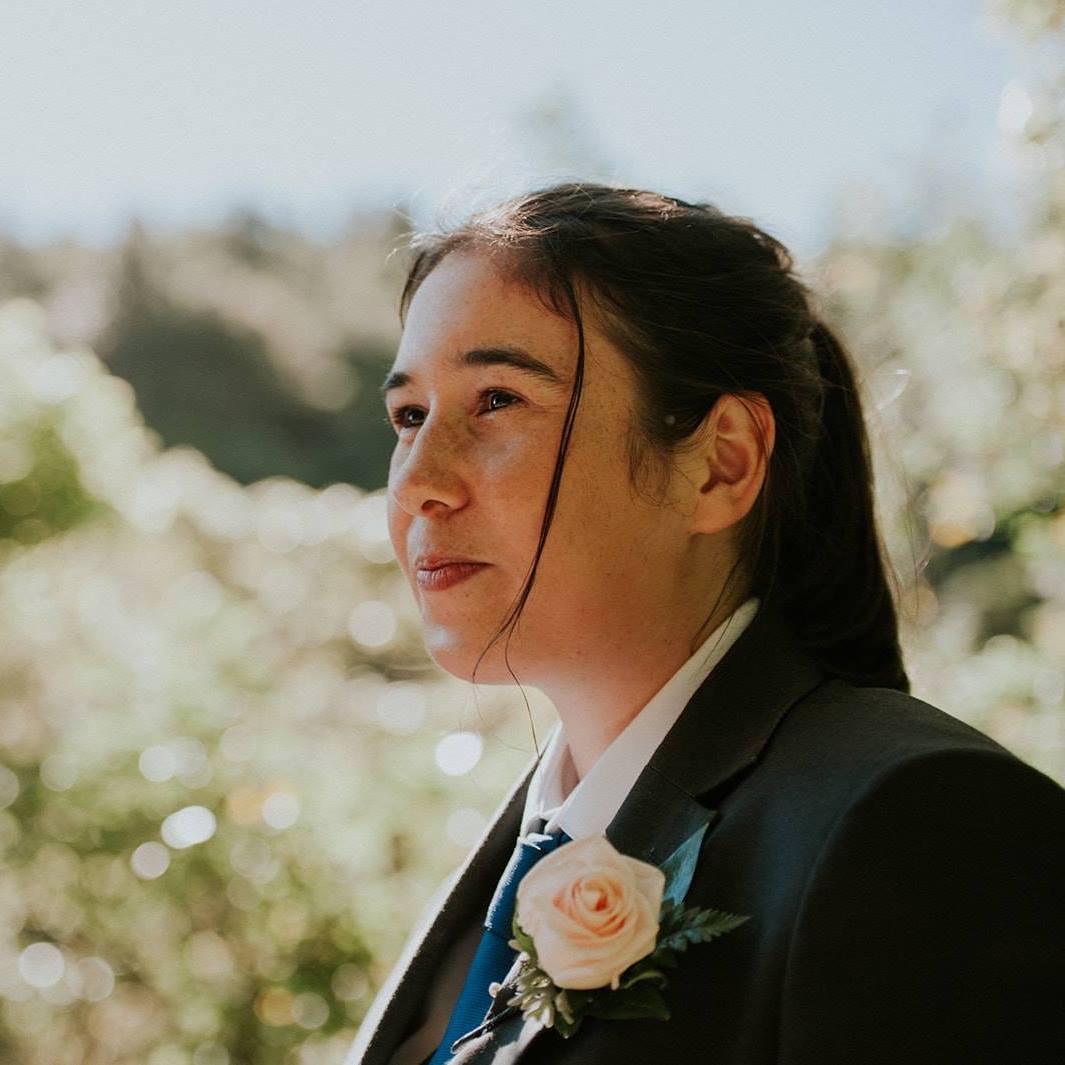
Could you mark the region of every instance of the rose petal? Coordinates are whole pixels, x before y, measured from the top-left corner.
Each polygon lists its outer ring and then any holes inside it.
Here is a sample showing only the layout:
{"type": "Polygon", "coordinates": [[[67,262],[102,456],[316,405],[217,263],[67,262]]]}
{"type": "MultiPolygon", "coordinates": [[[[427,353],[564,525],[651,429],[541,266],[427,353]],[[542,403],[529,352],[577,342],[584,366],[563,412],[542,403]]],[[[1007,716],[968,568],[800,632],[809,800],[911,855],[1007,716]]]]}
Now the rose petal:
{"type": "Polygon", "coordinates": [[[659,929],[657,920],[665,885],[665,874],[655,866],[619,853],[605,836],[593,836],[567,843],[543,857],[518,884],[516,912],[519,925],[534,939],[540,966],[558,987],[585,989],[617,984],[619,974],[654,949],[659,929]]]}

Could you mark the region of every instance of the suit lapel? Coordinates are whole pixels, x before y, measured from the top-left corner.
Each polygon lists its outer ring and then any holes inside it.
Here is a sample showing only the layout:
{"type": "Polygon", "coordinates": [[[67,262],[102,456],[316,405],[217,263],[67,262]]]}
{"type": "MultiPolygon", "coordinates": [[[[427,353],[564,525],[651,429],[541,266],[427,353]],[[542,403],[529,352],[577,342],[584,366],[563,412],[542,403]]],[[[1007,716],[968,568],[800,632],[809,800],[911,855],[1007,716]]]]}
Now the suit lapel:
{"type": "Polygon", "coordinates": [[[623,838],[611,837],[614,842],[644,846],[636,828],[646,778],[658,774],[683,793],[713,807],[759,761],[772,735],[794,703],[826,679],[824,672],[798,642],[775,608],[762,604],[746,629],[694,694],[677,721],[653,755],[645,771],[607,832],[619,831],[623,838]]]}
{"type": "Polygon", "coordinates": [[[431,901],[384,985],[380,989],[363,1022],[346,1059],[347,1065],[385,1065],[404,1036],[426,996],[432,979],[457,931],[473,918],[474,908],[486,905],[513,849],[520,827],[527,788],[536,764],[534,758],[500,805],[491,823],[463,863],[431,901]]]}
{"type": "MultiPolygon", "coordinates": [[[[806,651],[802,649],[777,611],[763,603],[749,625],[691,698],[682,713],[648,763],[605,832],[610,841],[620,852],[658,866],[701,826],[708,825],[702,846],[707,846],[718,817],[717,806],[759,760],[772,735],[793,704],[825,679],[823,671],[806,651]]],[[[538,1022],[524,1020],[503,991],[494,1002],[484,1024],[464,1036],[451,1065],[506,1065],[517,1060],[532,1040],[546,1031],[538,1022]]],[[[516,961],[504,983],[510,984],[520,968],[516,961]]]]}

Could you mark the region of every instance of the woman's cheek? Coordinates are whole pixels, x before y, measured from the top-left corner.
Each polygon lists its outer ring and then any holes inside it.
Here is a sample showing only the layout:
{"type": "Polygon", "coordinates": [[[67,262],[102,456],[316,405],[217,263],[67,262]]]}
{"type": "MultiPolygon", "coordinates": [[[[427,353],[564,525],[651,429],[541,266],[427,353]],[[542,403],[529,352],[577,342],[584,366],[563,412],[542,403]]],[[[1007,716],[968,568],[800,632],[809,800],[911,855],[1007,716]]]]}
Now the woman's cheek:
{"type": "MultiPolygon", "coordinates": [[[[542,516],[554,471],[555,449],[534,439],[508,442],[484,456],[483,467],[485,482],[493,491],[506,497],[511,506],[525,505],[542,516]]],[[[566,477],[569,471],[567,462],[566,477]]]]}

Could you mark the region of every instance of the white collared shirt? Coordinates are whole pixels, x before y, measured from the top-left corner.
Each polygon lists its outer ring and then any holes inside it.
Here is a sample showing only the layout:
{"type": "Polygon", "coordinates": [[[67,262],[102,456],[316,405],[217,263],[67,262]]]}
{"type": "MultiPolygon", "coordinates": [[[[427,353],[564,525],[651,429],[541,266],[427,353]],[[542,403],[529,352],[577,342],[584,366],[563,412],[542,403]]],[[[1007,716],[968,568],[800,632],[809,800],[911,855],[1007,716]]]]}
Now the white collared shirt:
{"type": "Polygon", "coordinates": [[[544,831],[551,832],[560,827],[572,840],[603,834],[653,754],[695,692],[754,617],[760,600],[751,596],[725,619],[617,736],[578,783],[561,721],[557,722],[550,735],[543,756],[530,781],[522,821],[522,834],[528,832],[540,816],[548,820],[544,831]]]}

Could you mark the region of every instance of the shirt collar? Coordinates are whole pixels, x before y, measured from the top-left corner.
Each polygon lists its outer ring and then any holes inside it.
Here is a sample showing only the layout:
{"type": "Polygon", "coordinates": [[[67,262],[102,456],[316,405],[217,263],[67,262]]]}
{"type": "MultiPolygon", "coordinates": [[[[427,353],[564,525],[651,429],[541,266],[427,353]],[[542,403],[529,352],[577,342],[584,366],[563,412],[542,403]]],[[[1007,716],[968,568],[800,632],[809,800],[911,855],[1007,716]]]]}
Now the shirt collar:
{"type": "Polygon", "coordinates": [[[702,683],[754,617],[760,600],[752,596],[727,617],[626,726],[578,783],[561,721],[557,722],[548,739],[547,745],[528,787],[522,822],[522,833],[528,833],[541,817],[546,820],[545,832],[560,828],[572,839],[603,834],[652,755],[702,683]]]}

